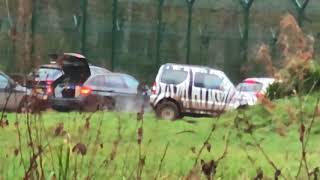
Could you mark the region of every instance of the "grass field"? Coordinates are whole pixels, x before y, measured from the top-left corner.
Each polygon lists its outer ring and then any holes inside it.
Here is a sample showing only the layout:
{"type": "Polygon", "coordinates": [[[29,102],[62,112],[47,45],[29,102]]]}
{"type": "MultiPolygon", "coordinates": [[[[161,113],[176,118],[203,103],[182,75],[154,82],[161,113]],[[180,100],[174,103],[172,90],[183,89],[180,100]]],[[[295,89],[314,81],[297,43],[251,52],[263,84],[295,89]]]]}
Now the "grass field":
{"type": "MultiPolygon", "coordinates": [[[[170,179],[198,178],[206,179],[205,174],[201,172],[201,160],[207,161],[220,159],[215,172],[210,165],[210,176],[214,173],[214,179],[252,179],[262,172],[264,178],[273,179],[276,169],[282,170],[280,179],[294,179],[297,174],[301,157],[301,133],[300,116],[305,125],[304,142],[308,139],[308,128],[313,118],[314,110],[319,94],[315,94],[306,98],[300,106],[298,98],[285,99],[272,104],[259,105],[243,111],[226,113],[219,118],[194,118],[186,117],[182,120],[171,122],[156,119],[153,114],[145,114],[143,120],[137,121],[137,114],[121,113],[105,113],[101,112],[92,114],[46,112],[38,116],[30,116],[28,121],[26,115],[7,114],[8,123],[1,121],[0,138],[0,179],[42,178],[47,179],[138,179],[170,179]]],[[[320,165],[320,148],[319,144],[320,130],[320,119],[318,115],[314,121],[306,148],[307,153],[306,160],[310,172],[320,165]]],[[[307,179],[305,165],[303,165],[298,179],[307,179]]]]}

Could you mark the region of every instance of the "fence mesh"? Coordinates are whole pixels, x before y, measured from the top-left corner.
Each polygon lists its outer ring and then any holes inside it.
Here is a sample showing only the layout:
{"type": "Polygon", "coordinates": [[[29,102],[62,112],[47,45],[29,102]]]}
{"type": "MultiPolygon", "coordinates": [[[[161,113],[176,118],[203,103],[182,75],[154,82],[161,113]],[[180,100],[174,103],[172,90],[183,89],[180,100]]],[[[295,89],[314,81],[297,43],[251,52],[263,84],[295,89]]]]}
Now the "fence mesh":
{"type": "MultiPolygon", "coordinates": [[[[132,74],[141,80],[148,82],[153,80],[159,65],[167,62],[178,63],[186,63],[188,9],[187,2],[183,0],[165,0],[161,7],[162,17],[160,33],[158,20],[159,0],[59,0],[53,1],[31,0],[12,0],[0,2],[0,69],[11,72],[20,71],[24,68],[30,71],[31,66],[21,67],[29,52],[27,46],[31,46],[35,49],[30,56],[32,62],[32,66],[43,63],[48,62],[47,54],[55,52],[79,52],[85,54],[92,64],[100,65],[112,69],[112,51],[114,47],[114,70],[132,74]],[[156,56],[158,36],[160,36],[159,63],[156,56]],[[117,15],[114,14],[114,2],[117,2],[117,15]],[[113,19],[116,26],[113,32],[113,19]],[[29,8],[24,4],[29,2],[29,8]],[[114,37],[114,44],[111,43],[114,37]]],[[[242,46],[241,42],[243,32],[245,28],[243,22],[243,10],[238,0],[213,1],[209,0],[196,0],[192,8],[190,63],[211,66],[225,71],[228,76],[234,81],[240,80],[240,67],[253,64],[257,47],[262,43],[274,45],[273,33],[276,33],[280,18],[288,12],[297,16],[296,9],[292,1],[276,1],[272,0],[254,1],[250,13],[250,21],[248,43],[248,56],[245,60],[241,58],[242,46]]],[[[303,26],[304,31],[313,35],[316,39],[315,52],[319,55],[320,21],[319,15],[320,1],[310,1],[303,18],[303,26]]],[[[267,75],[255,66],[246,74],[254,76],[267,75]]]]}

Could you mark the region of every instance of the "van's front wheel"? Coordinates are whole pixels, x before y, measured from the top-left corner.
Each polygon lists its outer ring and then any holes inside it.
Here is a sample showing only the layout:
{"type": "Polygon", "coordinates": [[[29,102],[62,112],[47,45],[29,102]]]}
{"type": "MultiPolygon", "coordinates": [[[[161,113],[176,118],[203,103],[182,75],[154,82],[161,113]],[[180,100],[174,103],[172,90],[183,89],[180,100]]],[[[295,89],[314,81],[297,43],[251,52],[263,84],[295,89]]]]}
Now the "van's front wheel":
{"type": "Polygon", "coordinates": [[[179,118],[180,116],[180,114],[179,109],[175,103],[169,101],[159,104],[156,108],[156,113],[158,117],[167,120],[175,120],[179,118]]]}

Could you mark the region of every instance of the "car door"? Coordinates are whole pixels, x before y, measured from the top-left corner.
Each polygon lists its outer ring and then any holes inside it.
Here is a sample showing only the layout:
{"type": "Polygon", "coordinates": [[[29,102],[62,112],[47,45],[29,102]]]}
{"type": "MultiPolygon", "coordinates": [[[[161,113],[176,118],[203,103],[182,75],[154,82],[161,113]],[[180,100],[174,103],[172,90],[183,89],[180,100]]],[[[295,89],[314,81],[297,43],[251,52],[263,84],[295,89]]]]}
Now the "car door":
{"type": "Polygon", "coordinates": [[[226,98],[227,93],[224,91],[222,86],[223,78],[218,76],[214,74],[200,72],[196,72],[195,75],[193,89],[194,94],[193,99],[193,109],[200,111],[203,111],[211,113],[216,112],[223,111],[226,105],[226,98]]]}
{"type": "Polygon", "coordinates": [[[130,91],[122,76],[120,75],[107,75],[106,78],[106,86],[105,91],[111,95],[114,98],[115,102],[115,106],[116,110],[120,110],[120,111],[128,109],[128,101],[129,103],[136,94],[134,91],[130,91]]]}

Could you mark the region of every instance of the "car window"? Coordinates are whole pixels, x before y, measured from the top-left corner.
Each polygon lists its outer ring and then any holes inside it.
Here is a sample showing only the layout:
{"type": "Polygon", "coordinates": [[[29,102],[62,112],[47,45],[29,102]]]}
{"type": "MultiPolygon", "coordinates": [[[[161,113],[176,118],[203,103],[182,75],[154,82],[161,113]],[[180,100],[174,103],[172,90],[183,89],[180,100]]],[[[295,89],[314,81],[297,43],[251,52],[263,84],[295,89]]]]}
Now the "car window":
{"type": "Polygon", "coordinates": [[[222,82],[223,79],[222,79],[216,75],[203,73],[196,73],[195,75],[194,86],[203,88],[212,89],[220,89],[222,82]]]}
{"type": "Polygon", "coordinates": [[[170,84],[179,84],[183,82],[185,80],[186,80],[188,73],[187,71],[177,70],[167,69],[163,71],[162,76],[160,81],[163,83],[170,84]]]}
{"type": "Polygon", "coordinates": [[[123,80],[120,76],[106,76],[106,86],[110,88],[126,88],[126,87],[123,80]]]}
{"type": "Polygon", "coordinates": [[[103,76],[98,76],[94,77],[89,80],[87,80],[89,81],[85,83],[85,85],[94,86],[103,87],[101,86],[106,86],[106,84],[105,77],[103,76]]]}
{"type": "Polygon", "coordinates": [[[237,86],[237,90],[239,91],[246,92],[258,92],[262,90],[263,85],[260,83],[251,83],[243,82],[245,83],[241,83],[237,86]]]}
{"type": "Polygon", "coordinates": [[[39,81],[54,80],[58,79],[63,73],[61,69],[53,68],[39,68],[36,75],[38,76],[38,79],[39,81]]]}
{"type": "Polygon", "coordinates": [[[125,76],[123,77],[128,87],[133,89],[137,89],[137,88],[139,84],[139,82],[134,78],[130,76],[125,76]]]}
{"type": "Polygon", "coordinates": [[[4,88],[8,87],[9,82],[7,78],[0,74],[0,89],[6,89],[4,88]]]}

